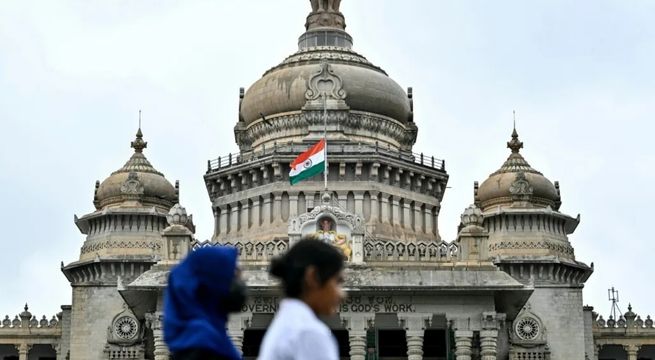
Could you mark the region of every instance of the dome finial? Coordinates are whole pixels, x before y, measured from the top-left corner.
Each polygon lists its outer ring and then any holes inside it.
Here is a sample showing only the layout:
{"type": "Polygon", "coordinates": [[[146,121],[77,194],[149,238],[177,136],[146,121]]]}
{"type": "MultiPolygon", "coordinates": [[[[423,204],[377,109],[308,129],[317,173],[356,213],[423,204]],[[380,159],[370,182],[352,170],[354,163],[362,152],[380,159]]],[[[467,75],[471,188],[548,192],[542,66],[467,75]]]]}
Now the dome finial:
{"type": "Polygon", "coordinates": [[[345,30],[345,21],[344,17],[339,10],[341,0],[310,0],[312,8],[312,12],[308,15],[306,23],[306,29],[310,30],[314,28],[335,28],[341,30],[345,30]]]}
{"type": "Polygon", "coordinates": [[[139,153],[143,153],[143,149],[147,147],[147,142],[143,141],[143,135],[141,129],[141,110],[139,110],[139,125],[135,140],[131,142],[131,147],[135,149],[135,152],[139,153]]]}
{"type": "Polygon", "coordinates": [[[516,128],[516,114],[514,110],[513,112],[513,131],[511,137],[513,138],[507,143],[507,147],[511,149],[513,154],[514,153],[519,153],[520,148],[523,148],[523,144],[519,139],[518,134],[516,128]]]}

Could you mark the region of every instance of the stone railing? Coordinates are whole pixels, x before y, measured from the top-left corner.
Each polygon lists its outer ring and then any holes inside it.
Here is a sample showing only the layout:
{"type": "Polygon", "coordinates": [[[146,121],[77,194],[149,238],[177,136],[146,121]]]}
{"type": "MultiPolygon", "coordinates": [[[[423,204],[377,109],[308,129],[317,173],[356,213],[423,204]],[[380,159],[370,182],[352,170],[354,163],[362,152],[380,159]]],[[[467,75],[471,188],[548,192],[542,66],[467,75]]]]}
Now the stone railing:
{"type": "Polygon", "coordinates": [[[628,305],[628,312],[619,316],[618,320],[611,316],[606,320],[601,316],[592,311],[592,330],[595,346],[595,350],[594,358],[605,358],[611,356],[606,356],[605,349],[609,347],[622,347],[626,354],[629,360],[641,358],[639,354],[641,347],[655,345],[655,329],[652,318],[647,315],[645,320],[632,311],[632,306],[628,305]]]}
{"type": "Polygon", "coordinates": [[[625,329],[629,328],[634,329],[650,329],[655,335],[654,323],[649,314],[644,321],[638,314],[635,318],[628,317],[627,319],[622,314],[617,321],[611,316],[609,316],[608,320],[603,319],[602,315],[594,322],[594,327],[600,329],[613,329],[618,328],[625,329]]]}
{"type": "Polygon", "coordinates": [[[0,331],[7,329],[36,329],[59,328],[59,319],[54,314],[50,320],[47,319],[45,315],[39,320],[28,311],[28,306],[26,304],[23,312],[14,316],[13,321],[8,314],[4,318],[0,323],[0,331]]]}
{"type": "MultiPolygon", "coordinates": [[[[365,240],[364,249],[364,261],[376,262],[381,261],[400,261],[417,262],[421,261],[432,262],[446,262],[455,261],[459,252],[459,248],[454,242],[448,243],[444,241],[438,242],[414,242],[410,243],[395,241],[373,240],[365,240]]],[[[243,261],[269,261],[274,257],[286,251],[289,245],[287,239],[276,239],[269,241],[248,241],[232,243],[216,243],[209,241],[195,242],[192,246],[193,251],[202,247],[213,246],[235,246],[239,251],[239,259],[243,261]]]]}
{"type": "Polygon", "coordinates": [[[458,246],[454,242],[448,243],[444,241],[438,242],[411,242],[409,243],[397,241],[367,240],[364,245],[364,261],[427,261],[431,262],[440,261],[447,262],[456,260],[459,250],[458,246]]]}
{"type": "MultiPolygon", "coordinates": [[[[431,168],[445,171],[445,161],[422,153],[411,153],[403,152],[387,147],[388,148],[376,145],[364,144],[340,144],[332,145],[328,144],[328,155],[351,154],[351,153],[360,154],[364,156],[368,154],[380,154],[389,156],[400,159],[412,161],[417,164],[431,168]]],[[[252,161],[265,159],[277,155],[289,155],[294,157],[308,149],[308,144],[300,144],[289,143],[285,144],[277,144],[272,147],[265,147],[261,150],[246,154],[238,153],[231,153],[225,156],[220,156],[216,159],[208,160],[207,167],[207,173],[241,164],[244,164],[252,161]]]]}
{"type": "Polygon", "coordinates": [[[232,246],[237,248],[239,252],[239,260],[256,261],[269,261],[274,257],[284,252],[288,249],[288,241],[285,239],[275,239],[270,241],[248,241],[232,243],[215,243],[207,240],[202,242],[197,242],[191,246],[193,250],[203,247],[212,246],[232,246]]]}

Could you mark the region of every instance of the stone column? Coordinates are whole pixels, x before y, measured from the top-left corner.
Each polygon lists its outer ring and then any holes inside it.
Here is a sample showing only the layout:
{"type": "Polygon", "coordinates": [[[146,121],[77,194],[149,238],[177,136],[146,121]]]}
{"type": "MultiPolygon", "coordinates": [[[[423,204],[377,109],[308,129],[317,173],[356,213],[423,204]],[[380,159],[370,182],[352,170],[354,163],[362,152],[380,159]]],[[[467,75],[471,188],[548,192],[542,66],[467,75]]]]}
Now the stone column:
{"type": "Polygon", "coordinates": [[[153,331],[154,353],[154,360],[169,360],[170,353],[166,345],[164,340],[163,325],[163,312],[159,311],[153,313],[145,313],[146,325],[153,331]]]}
{"type": "Polygon", "coordinates": [[[456,349],[455,353],[456,357],[456,360],[471,360],[472,350],[471,352],[473,332],[469,330],[455,330],[455,339],[456,349]]]}
{"type": "Polygon", "coordinates": [[[355,201],[355,211],[354,211],[357,215],[364,216],[363,205],[364,194],[360,192],[356,192],[354,195],[355,201]]]}
{"type": "Polygon", "coordinates": [[[497,360],[497,346],[498,330],[482,330],[480,334],[481,344],[481,360],[497,360]]]}
{"type": "Polygon", "coordinates": [[[628,358],[628,360],[638,360],[638,354],[640,347],[639,345],[631,344],[629,345],[625,345],[623,346],[627,354],[628,358]]]}
{"type": "Polygon", "coordinates": [[[496,360],[497,356],[498,322],[497,312],[483,312],[482,317],[482,330],[480,333],[480,338],[481,360],[496,360]]]}
{"type": "Polygon", "coordinates": [[[594,356],[592,360],[598,360],[598,357],[603,345],[595,345],[594,348],[594,356]]]}
{"type": "Polygon", "coordinates": [[[426,204],[424,212],[424,217],[425,231],[428,235],[429,234],[434,232],[434,225],[432,219],[431,209],[431,205],[427,204],[426,204]]]}
{"type": "Polygon", "coordinates": [[[399,200],[395,195],[392,199],[392,223],[396,226],[400,226],[400,217],[401,219],[400,212],[400,207],[399,200]]]}
{"type": "Polygon", "coordinates": [[[20,344],[15,346],[18,351],[19,356],[19,360],[28,360],[28,356],[29,352],[32,347],[32,345],[28,345],[27,343],[22,343],[20,344]]]}
{"type": "Polygon", "coordinates": [[[282,193],[280,192],[273,192],[274,197],[273,202],[273,207],[272,211],[273,219],[272,223],[279,223],[283,222],[282,219],[282,205],[281,207],[282,193]]]}
{"type": "Polygon", "coordinates": [[[407,200],[408,199],[404,199],[402,211],[403,211],[403,221],[404,219],[403,227],[405,232],[412,230],[413,226],[413,224],[411,221],[411,217],[410,213],[411,209],[410,204],[407,200]]]}
{"type": "Polygon", "coordinates": [[[289,218],[297,217],[298,213],[298,195],[297,193],[291,194],[293,193],[289,193],[289,218]]]}
{"type": "MultiPolygon", "coordinates": [[[[220,224],[219,219],[220,212],[218,207],[216,207],[212,206],[212,210],[214,217],[214,230],[212,238],[212,240],[217,238],[220,232],[220,224]]],[[[146,215],[145,219],[145,223],[146,229],[149,228],[148,222],[149,222],[150,217],[146,215]]]]}
{"type": "Polygon", "coordinates": [[[269,224],[271,221],[271,199],[269,194],[267,194],[263,197],[262,210],[262,224],[269,224]]]}
{"type": "Polygon", "coordinates": [[[374,320],[375,314],[363,313],[358,313],[347,316],[343,316],[343,318],[346,322],[346,326],[349,333],[350,355],[350,360],[365,360],[367,351],[366,342],[367,331],[372,325],[374,320]]]}
{"type": "Polygon", "coordinates": [[[227,234],[228,220],[227,206],[223,205],[223,206],[219,207],[220,212],[219,217],[219,227],[217,235],[222,234],[227,234]]]}
{"type": "Polygon", "coordinates": [[[388,195],[384,194],[383,193],[380,199],[381,209],[381,222],[386,224],[390,223],[389,205],[388,207],[389,202],[388,195]]]}
{"type": "Polygon", "coordinates": [[[257,196],[252,200],[253,202],[252,206],[250,210],[252,214],[252,227],[257,229],[260,225],[261,220],[260,217],[260,198],[257,196]]]}
{"type": "Polygon", "coordinates": [[[246,230],[250,227],[249,220],[249,214],[250,208],[249,204],[247,200],[244,200],[243,203],[240,214],[241,218],[240,223],[240,230],[242,231],[246,230]]]}
{"type": "Polygon", "coordinates": [[[398,317],[401,322],[402,323],[406,333],[407,349],[408,360],[423,360],[423,346],[425,330],[431,320],[432,316],[431,314],[410,313],[399,313],[398,317]]]}
{"type": "Polygon", "coordinates": [[[238,224],[239,226],[239,202],[236,202],[231,205],[230,224],[230,229],[229,234],[233,235],[237,233],[239,229],[238,224]]]}
{"type": "Polygon", "coordinates": [[[421,207],[422,203],[418,202],[414,202],[414,229],[417,234],[420,233],[424,233],[423,224],[424,219],[421,211],[421,207]]]}
{"type": "Polygon", "coordinates": [[[228,334],[237,350],[242,354],[243,340],[244,336],[244,332],[250,325],[250,321],[252,317],[252,313],[238,313],[229,315],[228,328],[228,334]]]}
{"type": "Polygon", "coordinates": [[[50,344],[53,349],[55,352],[56,357],[54,357],[58,360],[64,359],[64,357],[62,355],[62,348],[61,344],[50,344]]]}
{"type": "Polygon", "coordinates": [[[433,233],[437,238],[437,240],[441,240],[439,232],[439,230],[438,215],[440,210],[440,206],[442,205],[438,205],[436,208],[435,214],[433,216],[431,213],[431,218],[433,222],[433,233]]]}
{"type": "Polygon", "coordinates": [[[370,207],[371,211],[370,212],[370,216],[369,223],[374,224],[378,222],[379,222],[380,214],[379,210],[378,192],[371,192],[370,194],[370,198],[371,202],[370,207]]]}

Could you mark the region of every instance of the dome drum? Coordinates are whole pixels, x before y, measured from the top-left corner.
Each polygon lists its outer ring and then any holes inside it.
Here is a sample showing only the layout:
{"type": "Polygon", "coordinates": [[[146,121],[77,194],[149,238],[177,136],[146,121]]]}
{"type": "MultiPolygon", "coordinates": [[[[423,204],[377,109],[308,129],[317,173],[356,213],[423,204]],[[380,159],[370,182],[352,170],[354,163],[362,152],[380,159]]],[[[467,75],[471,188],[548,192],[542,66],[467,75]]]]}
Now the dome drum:
{"type": "Polygon", "coordinates": [[[350,49],[353,45],[352,37],[344,31],[328,28],[323,30],[319,29],[309,31],[300,36],[298,42],[298,46],[299,50],[308,49],[308,48],[324,46],[332,46],[350,49]]]}

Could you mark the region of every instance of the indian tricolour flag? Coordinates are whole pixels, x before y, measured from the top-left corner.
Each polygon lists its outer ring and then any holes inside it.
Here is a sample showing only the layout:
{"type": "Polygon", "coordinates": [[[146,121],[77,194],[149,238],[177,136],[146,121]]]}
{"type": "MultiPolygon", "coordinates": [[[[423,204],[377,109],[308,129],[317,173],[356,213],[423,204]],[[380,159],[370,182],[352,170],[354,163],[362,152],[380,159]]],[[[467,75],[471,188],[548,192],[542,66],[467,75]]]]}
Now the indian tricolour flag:
{"type": "Polygon", "coordinates": [[[292,185],[300,181],[311,177],[324,171],[325,163],[325,140],[322,139],[308,150],[297,157],[290,165],[290,169],[289,178],[292,185]]]}

